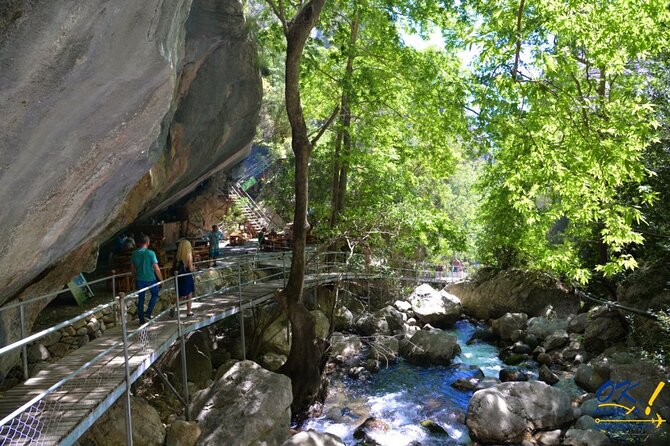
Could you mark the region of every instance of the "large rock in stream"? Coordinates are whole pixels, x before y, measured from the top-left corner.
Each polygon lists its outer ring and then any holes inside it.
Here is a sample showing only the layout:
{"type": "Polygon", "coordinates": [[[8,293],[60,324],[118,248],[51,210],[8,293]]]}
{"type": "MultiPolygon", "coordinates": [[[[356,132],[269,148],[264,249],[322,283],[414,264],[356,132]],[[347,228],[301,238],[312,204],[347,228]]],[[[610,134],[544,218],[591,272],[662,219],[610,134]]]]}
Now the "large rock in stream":
{"type": "MultiPolygon", "coordinates": [[[[4,243],[0,248],[0,305],[17,295],[34,296],[59,289],[77,273],[94,269],[99,245],[142,215],[155,214],[186,195],[214,174],[235,164],[249,153],[259,116],[262,89],[254,49],[239,0],[152,0],[127,2],[54,0],[46,1],[11,0],[0,7],[5,20],[0,20],[0,110],[0,200],[5,208],[0,217],[4,243]]],[[[18,338],[17,312],[7,311],[0,322],[0,345],[18,338]]],[[[28,330],[48,300],[27,307],[28,330]]],[[[17,358],[18,353],[0,364],[1,373],[17,358]]]]}
{"type": "Polygon", "coordinates": [[[420,365],[450,365],[453,357],[461,351],[456,337],[438,329],[433,329],[429,330],[418,330],[409,340],[405,339],[400,342],[400,352],[402,356],[406,358],[408,362],[420,365]]]}
{"type": "Polygon", "coordinates": [[[288,377],[268,371],[251,361],[242,361],[235,364],[227,371],[209,388],[197,393],[194,398],[192,412],[196,415],[202,433],[197,444],[210,446],[221,445],[252,446],[279,446],[289,437],[290,407],[292,400],[291,382],[288,377]]]}
{"type": "Polygon", "coordinates": [[[532,433],[536,430],[549,430],[559,428],[574,419],[570,396],[564,391],[538,381],[529,382],[507,382],[475,392],[469,403],[466,422],[473,438],[484,443],[520,443],[525,437],[526,433],[532,433]]]}
{"type": "Polygon", "coordinates": [[[415,289],[409,299],[414,313],[418,319],[425,323],[438,328],[451,328],[460,317],[462,312],[462,308],[460,300],[455,296],[445,291],[438,291],[427,284],[422,284],[415,289]]]}

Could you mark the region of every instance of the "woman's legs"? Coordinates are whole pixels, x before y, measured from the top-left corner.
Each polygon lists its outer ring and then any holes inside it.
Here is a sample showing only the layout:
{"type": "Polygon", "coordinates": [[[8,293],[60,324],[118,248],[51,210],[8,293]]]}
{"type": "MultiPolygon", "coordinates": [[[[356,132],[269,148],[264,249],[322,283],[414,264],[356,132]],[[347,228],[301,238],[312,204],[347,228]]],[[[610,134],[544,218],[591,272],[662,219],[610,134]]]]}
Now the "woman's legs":
{"type": "Polygon", "coordinates": [[[189,317],[192,313],[192,301],[193,293],[191,292],[186,296],[187,302],[187,315],[189,315],[189,317]]]}

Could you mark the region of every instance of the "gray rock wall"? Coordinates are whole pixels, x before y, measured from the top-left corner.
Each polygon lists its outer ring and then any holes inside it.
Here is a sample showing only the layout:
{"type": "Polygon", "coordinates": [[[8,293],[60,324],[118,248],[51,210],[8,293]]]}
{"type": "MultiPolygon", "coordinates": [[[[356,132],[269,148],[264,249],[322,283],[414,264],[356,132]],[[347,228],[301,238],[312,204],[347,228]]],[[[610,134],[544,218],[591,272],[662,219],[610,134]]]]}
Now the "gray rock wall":
{"type": "MultiPolygon", "coordinates": [[[[19,295],[30,297],[58,288],[74,274],[93,269],[98,245],[141,215],[155,213],[195,188],[201,181],[245,157],[255,132],[261,100],[261,83],[239,0],[150,0],[142,1],[102,0],[15,0],[5,5],[11,15],[0,23],[0,140],[0,201],[5,206],[0,218],[3,242],[0,246],[0,305],[19,295]]],[[[10,311],[0,315],[0,345],[13,341],[17,335],[16,316],[10,311]]],[[[28,310],[28,320],[32,322],[44,305],[36,305],[28,310]]]]}

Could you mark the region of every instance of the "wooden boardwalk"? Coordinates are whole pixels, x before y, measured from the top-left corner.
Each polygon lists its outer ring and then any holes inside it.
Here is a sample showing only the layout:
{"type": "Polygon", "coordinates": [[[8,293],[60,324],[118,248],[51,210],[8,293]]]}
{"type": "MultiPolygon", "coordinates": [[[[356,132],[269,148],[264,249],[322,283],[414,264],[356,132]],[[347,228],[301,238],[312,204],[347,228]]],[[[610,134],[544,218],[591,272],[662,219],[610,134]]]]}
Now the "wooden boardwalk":
{"type": "MultiPolygon", "coordinates": [[[[48,365],[33,377],[6,392],[0,403],[0,419],[3,419],[19,408],[53,387],[53,391],[7,423],[0,427],[0,446],[72,444],[126,391],[125,371],[121,328],[120,324],[105,332],[103,336],[92,341],[56,362],[48,365]]],[[[228,289],[227,292],[206,297],[193,303],[194,317],[186,318],[183,309],[181,314],[182,330],[184,334],[203,328],[240,312],[240,308],[251,308],[274,297],[274,292],[284,286],[283,278],[244,286],[240,292],[228,289]]],[[[128,321],[129,339],[129,360],[131,383],[136,381],[178,338],[177,318],[170,318],[167,311],[143,327],[139,328],[136,321],[128,321]]],[[[357,273],[332,272],[305,275],[305,289],[339,280],[364,279],[377,279],[383,276],[357,273]]],[[[422,282],[434,282],[427,278],[418,278],[422,282]]],[[[417,278],[404,278],[413,281],[417,278]]]]}
{"type": "MultiPolygon", "coordinates": [[[[73,444],[126,390],[121,327],[115,327],[106,331],[103,336],[94,340],[47,367],[25,382],[7,391],[0,401],[0,420],[85,366],[80,374],[64,383],[49,395],[34,404],[11,422],[0,427],[0,446],[30,445],[73,444]]],[[[218,294],[193,303],[194,317],[186,318],[184,309],[181,314],[182,329],[185,334],[207,326],[238,313],[241,305],[245,310],[273,298],[275,291],[283,286],[283,279],[244,286],[240,300],[239,293],[218,294]]],[[[178,334],[176,318],[159,317],[140,330],[136,321],[129,321],[129,361],[132,383],[136,380],[178,339],[178,334]]],[[[334,280],[339,274],[322,274],[318,279],[319,284],[334,280]]],[[[317,281],[316,276],[306,276],[305,287],[313,286],[317,281]]]]}

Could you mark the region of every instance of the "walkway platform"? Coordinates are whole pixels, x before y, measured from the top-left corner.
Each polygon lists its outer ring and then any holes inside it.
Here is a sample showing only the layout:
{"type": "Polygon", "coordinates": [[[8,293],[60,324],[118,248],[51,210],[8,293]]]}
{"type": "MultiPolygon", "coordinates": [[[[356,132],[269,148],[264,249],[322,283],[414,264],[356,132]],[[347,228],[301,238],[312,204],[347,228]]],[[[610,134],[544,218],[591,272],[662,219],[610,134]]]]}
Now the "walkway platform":
{"type": "MultiPolygon", "coordinates": [[[[119,324],[102,335],[53,364],[49,364],[33,377],[6,392],[0,403],[0,419],[5,418],[22,406],[51,389],[51,393],[35,402],[27,409],[0,428],[0,446],[49,445],[54,444],[73,445],[126,390],[125,365],[121,328],[119,324]]],[[[241,291],[229,290],[193,302],[194,317],[186,318],[182,309],[182,331],[186,334],[213,324],[238,313],[243,309],[251,308],[273,298],[275,291],[285,286],[283,279],[255,282],[242,287],[241,291]]],[[[135,321],[128,321],[128,350],[131,382],[135,382],[178,338],[177,318],[168,318],[168,311],[140,328],[135,321]]],[[[305,291],[317,285],[352,279],[374,280],[384,276],[341,272],[323,272],[305,275],[305,291]]],[[[445,284],[453,280],[422,278],[399,277],[410,282],[445,284]]],[[[282,264],[276,260],[258,260],[264,264],[278,267],[282,264]]]]}

